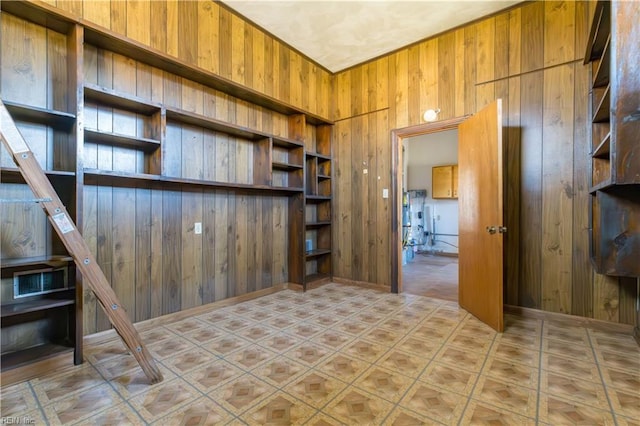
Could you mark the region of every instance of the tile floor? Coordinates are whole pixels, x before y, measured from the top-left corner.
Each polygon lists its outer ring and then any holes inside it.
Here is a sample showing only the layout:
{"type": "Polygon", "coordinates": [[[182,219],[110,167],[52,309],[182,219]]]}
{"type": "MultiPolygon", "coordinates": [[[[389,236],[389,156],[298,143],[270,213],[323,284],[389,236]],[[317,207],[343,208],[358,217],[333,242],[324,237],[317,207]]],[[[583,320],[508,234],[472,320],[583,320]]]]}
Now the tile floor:
{"type": "Polygon", "coordinates": [[[303,293],[288,290],[193,317],[142,333],[164,374],[164,381],[150,387],[144,375],[118,339],[85,348],[86,364],[2,389],[1,416],[33,420],[35,424],[124,424],[199,425],[211,424],[250,425],[281,424],[338,425],[498,424],[517,425],[537,424],[640,425],[640,350],[631,337],[507,315],[505,333],[500,336],[451,302],[407,294],[386,294],[367,289],[331,284],[303,293]]]}

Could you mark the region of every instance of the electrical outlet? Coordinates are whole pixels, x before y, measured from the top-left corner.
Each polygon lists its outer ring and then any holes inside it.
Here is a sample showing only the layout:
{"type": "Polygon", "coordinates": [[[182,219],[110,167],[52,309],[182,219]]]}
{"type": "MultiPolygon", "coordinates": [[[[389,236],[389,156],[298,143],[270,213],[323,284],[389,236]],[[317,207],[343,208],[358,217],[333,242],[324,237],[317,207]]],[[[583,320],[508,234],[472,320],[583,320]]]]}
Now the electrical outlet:
{"type": "Polygon", "coordinates": [[[194,231],[196,235],[202,234],[202,226],[201,222],[196,222],[194,226],[194,231]]]}
{"type": "Polygon", "coordinates": [[[382,197],[386,199],[387,198],[389,198],[389,192],[387,188],[384,188],[382,191],[382,197]]]}

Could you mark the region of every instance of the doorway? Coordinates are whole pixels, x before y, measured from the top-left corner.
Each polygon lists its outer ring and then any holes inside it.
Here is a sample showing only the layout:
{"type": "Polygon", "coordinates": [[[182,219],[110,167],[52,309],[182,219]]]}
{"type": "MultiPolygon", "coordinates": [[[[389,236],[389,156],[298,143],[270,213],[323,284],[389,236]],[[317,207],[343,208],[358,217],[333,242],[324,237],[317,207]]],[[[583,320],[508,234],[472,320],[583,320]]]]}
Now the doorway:
{"type": "MultiPolygon", "coordinates": [[[[392,176],[392,196],[396,206],[392,211],[392,251],[397,255],[392,257],[392,292],[407,292],[435,297],[436,293],[444,300],[458,301],[457,293],[458,281],[458,265],[457,258],[453,256],[452,250],[446,250],[442,247],[454,248],[448,244],[457,245],[457,237],[439,236],[434,234],[453,234],[458,232],[442,232],[443,213],[455,209],[457,216],[457,207],[438,202],[441,206],[436,206],[432,196],[432,180],[430,175],[427,180],[424,175],[431,173],[432,169],[415,171],[417,176],[410,176],[409,162],[405,161],[405,155],[412,156],[411,152],[405,153],[407,145],[411,151],[412,140],[423,141],[432,137],[438,139],[439,132],[446,137],[455,134],[456,142],[458,125],[469,117],[465,116],[447,120],[413,126],[392,131],[392,161],[394,165],[392,176]],[[419,206],[409,212],[420,221],[423,229],[419,228],[420,223],[413,221],[409,235],[404,232],[403,219],[404,195],[405,189],[414,191],[414,207],[416,202],[419,206]],[[410,247],[414,250],[412,259],[406,259],[410,255],[406,247],[410,247]],[[418,197],[423,197],[430,209],[422,208],[422,200],[418,197]],[[427,288],[425,281],[435,284],[431,288],[427,288]],[[440,222],[437,219],[439,209],[443,209],[440,213],[440,222]],[[436,219],[435,230],[433,224],[434,217],[436,219]],[[422,218],[417,218],[420,211],[422,218]],[[427,195],[420,192],[426,190],[427,195]]],[[[442,163],[456,163],[449,152],[449,160],[442,159],[442,163]]],[[[408,204],[411,205],[411,195],[409,195],[408,204]]],[[[457,147],[454,155],[457,160],[457,147]]]]}
{"type": "Polygon", "coordinates": [[[408,137],[402,140],[403,159],[402,164],[402,254],[401,269],[403,292],[456,302],[458,301],[458,209],[457,186],[458,135],[457,128],[408,137]]]}

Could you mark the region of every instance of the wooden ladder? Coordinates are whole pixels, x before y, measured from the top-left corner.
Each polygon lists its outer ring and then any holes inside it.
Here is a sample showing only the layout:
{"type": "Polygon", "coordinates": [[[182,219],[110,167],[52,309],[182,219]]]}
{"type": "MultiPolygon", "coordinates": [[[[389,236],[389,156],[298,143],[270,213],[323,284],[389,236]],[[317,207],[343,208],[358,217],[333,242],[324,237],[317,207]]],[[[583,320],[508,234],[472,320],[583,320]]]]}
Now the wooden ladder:
{"type": "Polygon", "coordinates": [[[0,137],[4,145],[12,156],[24,179],[31,189],[36,197],[49,200],[40,203],[57,233],[75,262],[83,277],[85,282],[94,293],[113,326],[135,358],[146,375],[153,384],[162,381],[163,377],[155,362],[143,344],[137,331],[134,327],[86,243],[39,164],[36,160],[33,153],[20,133],[5,105],[0,100],[0,137]]]}

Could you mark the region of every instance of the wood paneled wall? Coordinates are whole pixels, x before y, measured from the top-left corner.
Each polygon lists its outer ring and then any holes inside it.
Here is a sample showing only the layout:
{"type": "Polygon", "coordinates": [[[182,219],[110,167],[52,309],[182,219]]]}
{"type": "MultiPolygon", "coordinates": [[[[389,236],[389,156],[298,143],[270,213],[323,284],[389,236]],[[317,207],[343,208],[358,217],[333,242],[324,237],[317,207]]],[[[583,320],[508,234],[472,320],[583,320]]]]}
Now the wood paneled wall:
{"type": "Polygon", "coordinates": [[[594,273],[588,257],[588,213],[589,137],[587,124],[589,71],[582,63],[592,7],[588,2],[532,2],[447,33],[335,75],[336,162],[337,166],[334,241],[338,249],[334,256],[334,274],[338,277],[390,286],[390,252],[371,242],[391,233],[391,223],[379,221],[389,217],[390,201],[382,198],[381,188],[391,188],[391,153],[390,130],[419,124],[423,110],[440,107],[439,120],[472,114],[498,97],[503,99],[505,162],[505,219],[509,232],[506,236],[505,302],[509,304],[633,324],[636,293],[635,281],[602,276],[594,273]]]}
{"type": "Polygon", "coordinates": [[[187,1],[163,0],[85,0],[81,1],[49,0],[54,6],[144,44],[287,103],[322,117],[329,117],[331,101],[330,93],[332,75],[291,48],[241,18],[216,2],[209,0],[187,1]]]}

